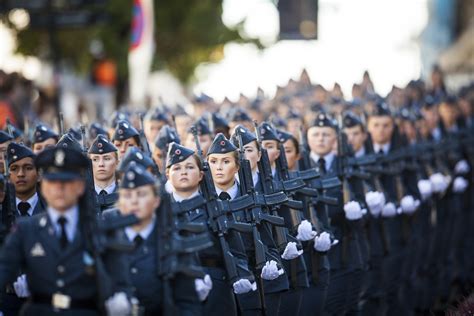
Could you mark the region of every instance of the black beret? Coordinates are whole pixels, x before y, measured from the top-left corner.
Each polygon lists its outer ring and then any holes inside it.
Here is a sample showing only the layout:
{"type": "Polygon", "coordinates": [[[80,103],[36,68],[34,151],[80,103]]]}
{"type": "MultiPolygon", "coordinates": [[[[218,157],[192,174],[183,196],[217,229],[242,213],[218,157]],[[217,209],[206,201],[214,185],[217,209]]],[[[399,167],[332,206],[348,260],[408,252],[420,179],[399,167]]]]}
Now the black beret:
{"type": "Polygon", "coordinates": [[[175,164],[183,161],[194,154],[194,151],[179,144],[173,142],[173,143],[170,144],[169,149],[167,156],[167,161],[166,166],[167,168],[175,164]]]}
{"type": "Polygon", "coordinates": [[[2,130],[0,130],[0,144],[4,143],[13,139],[8,133],[2,130]]]}
{"type": "Polygon", "coordinates": [[[81,129],[70,128],[67,133],[68,133],[78,141],[81,141],[82,139],[82,134],[80,130],[81,129]]]}
{"type": "Polygon", "coordinates": [[[120,188],[129,189],[133,189],[141,186],[153,184],[155,183],[155,179],[152,174],[147,171],[143,166],[132,161],[131,163],[127,165],[123,173],[122,179],[120,184],[120,188]]]}
{"type": "Polygon", "coordinates": [[[83,173],[89,164],[89,160],[81,152],[69,147],[55,147],[53,148],[48,148],[43,151],[37,156],[35,161],[36,165],[42,172],[44,178],[48,180],[58,180],[67,181],[82,178],[83,173]]]}
{"type": "Polygon", "coordinates": [[[360,118],[352,112],[346,112],[343,118],[343,127],[346,128],[351,128],[359,125],[362,126],[363,126],[363,124],[360,118]]]}
{"type": "Polygon", "coordinates": [[[115,128],[118,122],[123,120],[128,121],[130,120],[130,113],[123,111],[117,111],[113,113],[110,125],[115,128]]]}
{"type": "Polygon", "coordinates": [[[391,116],[391,112],[387,104],[383,102],[377,102],[374,107],[368,114],[368,116],[391,116]]]}
{"type": "Polygon", "coordinates": [[[109,138],[109,135],[107,131],[103,126],[96,122],[92,123],[89,129],[89,132],[90,138],[94,139],[95,138],[99,135],[102,135],[106,137],[107,138],[109,138]]]}
{"type": "Polygon", "coordinates": [[[56,145],[56,147],[61,148],[70,148],[80,152],[82,152],[83,149],[81,145],[70,133],[65,133],[60,139],[56,145]]]}
{"type": "Polygon", "coordinates": [[[231,137],[231,139],[233,143],[236,147],[239,147],[239,140],[238,135],[241,135],[242,139],[242,145],[244,146],[248,144],[253,141],[257,140],[256,136],[246,128],[241,125],[239,125],[235,127],[234,132],[231,137]]]}
{"type": "Polygon", "coordinates": [[[109,141],[104,135],[98,135],[94,140],[89,150],[89,154],[104,154],[112,152],[117,152],[118,150],[114,145],[114,144],[109,141]]]}
{"type": "Polygon", "coordinates": [[[59,136],[51,129],[45,125],[43,124],[38,124],[35,129],[33,143],[39,143],[44,141],[50,138],[54,138],[54,139],[58,140],[59,136]]]}
{"type": "Polygon", "coordinates": [[[125,120],[120,120],[122,121],[118,121],[112,140],[117,140],[121,141],[134,137],[139,136],[139,132],[133,127],[131,123],[125,120]]]}
{"type": "Polygon", "coordinates": [[[431,108],[437,104],[435,98],[431,95],[426,95],[424,99],[423,100],[423,107],[428,109],[431,108]]]}
{"type": "Polygon", "coordinates": [[[166,123],[169,124],[169,121],[167,115],[159,109],[157,108],[153,109],[155,110],[150,110],[144,118],[146,120],[161,121],[166,123]]]}
{"type": "Polygon", "coordinates": [[[291,109],[287,115],[286,119],[288,120],[292,119],[296,119],[301,120],[301,115],[296,112],[292,110],[291,109]]]}
{"type": "Polygon", "coordinates": [[[126,168],[128,164],[129,164],[133,161],[141,165],[145,168],[152,167],[154,166],[154,161],[149,156],[145,154],[138,148],[134,146],[128,148],[126,152],[122,158],[118,167],[119,172],[123,172],[126,168]]]}
{"type": "Polygon", "coordinates": [[[222,133],[218,133],[220,134],[217,134],[208,151],[207,155],[214,154],[223,154],[237,150],[237,147],[232,144],[222,133]]]}
{"type": "Polygon", "coordinates": [[[203,93],[202,92],[199,96],[195,96],[193,100],[193,103],[207,103],[212,101],[213,99],[207,95],[203,93]]]}
{"type": "Polygon", "coordinates": [[[181,143],[179,137],[177,133],[174,129],[167,125],[164,125],[160,130],[155,140],[155,146],[163,151],[167,151],[167,148],[169,144],[173,142],[177,143],[181,143]]]}
{"type": "Polygon", "coordinates": [[[337,125],[335,123],[326,113],[322,112],[320,112],[313,121],[311,127],[329,127],[335,129],[337,129],[337,125]]]}
{"type": "Polygon", "coordinates": [[[237,108],[237,109],[230,112],[229,115],[228,120],[231,122],[235,122],[252,121],[249,115],[244,110],[237,108]]]}
{"type": "Polygon", "coordinates": [[[204,118],[201,118],[195,122],[188,130],[188,134],[192,132],[193,125],[196,129],[197,133],[199,136],[206,135],[210,135],[212,134],[208,125],[204,118]]]}
{"type": "Polygon", "coordinates": [[[414,114],[407,108],[401,108],[398,114],[398,116],[401,120],[413,122],[416,121],[416,118],[414,114]]]}
{"type": "Polygon", "coordinates": [[[284,143],[290,139],[296,139],[292,134],[282,130],[278,129],[277,130],[277,135],[281,143],[284,143]]]}
{"type": "Polygon", "coordinates": [[[7,152],[7,157],[9,166],[13,163],[27,157],[30,157],[34,159],[36,156],[31,150],[31,149],[27,147],[22,144],[14,143],[16,142],[12,142],[8,145],[7,152]]]}
{"type": "Polygon", "coordinates": [[[214,129],[223,128],[229,128],[228,123],[228,121],[218,113],[213,113],[212,116],[213,123],[214,125],[214,129]]]}
{"type": "Polygon", "coordinates": [[[258,127],[259,129],[259,131],[261,138],[262,141],[269,140],[274,140],[279,142],[280,140],[277,135],[275,130],[274,129],[269,123],[265,122],[264,122],[258,127]]]}

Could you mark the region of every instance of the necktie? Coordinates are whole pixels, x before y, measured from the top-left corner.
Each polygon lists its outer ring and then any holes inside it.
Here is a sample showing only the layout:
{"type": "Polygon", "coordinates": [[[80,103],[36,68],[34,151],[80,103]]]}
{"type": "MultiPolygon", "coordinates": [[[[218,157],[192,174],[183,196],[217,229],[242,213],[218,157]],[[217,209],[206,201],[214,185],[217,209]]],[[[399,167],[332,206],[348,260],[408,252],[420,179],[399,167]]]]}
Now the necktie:
{"type": "Polygon", "coordinates": [[[27,202],[20,202],[17,207],[18,207],[19,213],[20,211],[21,216],[29,216],[28,211],[30,208],[30,204],[27,202]]]}
{"type": "Polygon", "coordinates": [[[323,174],[323,176],[326,172],[326,162],[324,158],[319,158],[318,163],[320,174],[323,174]]]}
{"type": "Polygon", "coordinates": [[[380,149],[378,153],[381,155],[384,155],[386,153],[382,150],[384,149],[380,149]]]}
{"type": "Polygon", "coordinates": [[[143,242],[143,238],[138,234],[138,236],[137,234],[133,241],[135,245],[135,249],[139,248],[143,242]]]}
{"type": "Polygon", "coordinates": [[[231,200],[231,198],[229,194],[227,192],[223,191],[219,194],[219,199],[224,200],[231,200]]]}
{"type": "Polygon", "coordinates": [[[62,217],[59,217],[57,221],[61,228],[60,243],[61,248],[64,249],[67,247],[68,243],[68,238],[67,238],[65,226],[67,222],[67,220],[65,217],[61,216],[62,217]]]}
{"type": "Polygon", "coordinates": [[[107,195],[108,194],[107,191],[103,190],[101,190],[99,194],[100,195],[107,195]]]}

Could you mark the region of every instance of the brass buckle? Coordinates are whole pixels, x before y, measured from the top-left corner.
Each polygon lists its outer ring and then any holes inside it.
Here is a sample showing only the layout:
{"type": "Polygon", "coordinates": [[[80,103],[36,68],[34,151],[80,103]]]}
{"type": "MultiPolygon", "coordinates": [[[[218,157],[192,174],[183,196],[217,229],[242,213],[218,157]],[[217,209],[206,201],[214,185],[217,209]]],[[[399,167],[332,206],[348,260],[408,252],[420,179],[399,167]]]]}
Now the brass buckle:
{"type": "Polygon", "coordinates": [[[71,300],[70,296],[59,293],[55,293],[52,297],[52,305],[54,308],[61,309],[68,309],[70,308],[71,300]]]}

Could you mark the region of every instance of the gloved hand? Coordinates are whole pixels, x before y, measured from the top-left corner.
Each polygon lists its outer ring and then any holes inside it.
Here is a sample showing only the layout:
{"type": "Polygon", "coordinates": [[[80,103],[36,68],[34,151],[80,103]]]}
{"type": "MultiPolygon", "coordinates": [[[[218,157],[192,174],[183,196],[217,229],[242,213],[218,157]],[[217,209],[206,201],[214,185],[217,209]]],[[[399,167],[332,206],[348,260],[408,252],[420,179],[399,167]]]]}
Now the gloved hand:
{"type": "Polygon", "coordinates": [[[105,305],[107,312],[108,316],[126,316],[130,314],[131,310],[131,305],[125,293],[123,292],[118,292],[120,293],[116,293],[112,296],[106,300],[105,305]]]}
{"type": "Polygon", "coordinates": [[[28,285],[26,280],[26,276],[27,275],[23,274],[22,275],[18,277],[16,282],[13,283],[13,285],[16,295],[20,298],[25,298],[30,296],[30,291],[29,293],[28,285]]]}
{"type": "Polygon", "coordinates": [[[256,282],[252,283],[247,279],[240,279],[233,284],[234,293],[237,294],[242,294],[247,293],[250,291],[255,291],[257,288],[256,282]]]}
{"type": "Polygon", "coordinates": [[[394,204],[395,203],[390,202],[386,204],[383,207],[381,214],[384,217],[388,217],[386,218],[393,217],[397,214],[397,210],[394,204]]]}
{"type": "Polygon", "coordinates": [[[419,200],[415,200],[412,195],[408,195],[403,197],[400,204],[401,204],[401,208],[403,212],[407,214],[411,214],[415,212],[418,208],[420,204],[420,202],[419,200]]]}
{"type": "Polygon", "coordinates": [[[469,185],[467,180],[462,177],[458,176],[460,177],[456,177],[453,184],[453,191],[456,193],[462,193],[467,189],[468,185],[469,185]]]}
{"type": "Polygon", "coordinates": [[[462,160],[458,162],[455,167],[455,172],[458,174],[466,174],[470,172],[470,167],[466,160],[462,160]]]}
{"type": "Polygon", "coordinates": [[[195,289],[200,301],[205,301],[208,296],[211,290],[213,285],[210,276],[206,274],[203,279],[197,278],[199,279],[195,279],[195,289]]]}
{"type": "Polygon", "coordinates": [[[298,233],[296,237],[298,240],[307,241],[313,239],[316,235],[317,234],[314,230],[313,232],[311,224],[308,220],[303,220],[298,227],[297,232],[298,230],[298,233]]]}
{"type": "Polygon", "coordinates": [[[288,242],[284,251],[281,257],[286,260],[291,260],[296,258],[302,254],[303,254],[303,250],[298,250],[296,244],[296,242],[288,242]]]}
{"type": "Polygon", "coordinates": [[[328,251],[331,247],[332,246],[330,236],[327,232],[322,232],[322,233],[315,237],[314,240],[314,248],[315,250],[320,252],[324,252],[328,251]]]}
{"type": "Polygon", "coordinates": [[[284,274],[284,270],[282,269],[278,269],[277,265],[277,261],[271,260],[266,262],[264,267],[262,268],[261,277],[262,279],[267,280],[273,280],[279,277],[280,275],[284,274]]]}
{"type": "Polygon", "coordinates": [[[430,176],[430,181],[432,185],[433,192],[438,193],[445,191],[449,185],[449,177],[445,177],[443,174],[439,173],[436,173],[430,176]]]}
{"type": "Polygon", "coordinates": [[[367,193],[366,194],[365,199],[370,212],[373,216],[379,216],[385,204],[385,197],[383,193],[381,192],[375,191],[371,191],[367,193]]]}
{"type": "Polygon", "coordinates": [[[423,200],[426,200],[431,197],[432,193],[432,185],[431,181],[426,179],[421,179],[423,180],[419,180],[417,184],[418,188],[418,189],[423,200]]]}
{"type": "Polygon", "coordinates": [[[344,206],[345,215],[348,220],[357,220],[361,218],[366,214],[366,210],[361,208],[360,204],[355,201],[351,201],[347,203],[344,206]]]}

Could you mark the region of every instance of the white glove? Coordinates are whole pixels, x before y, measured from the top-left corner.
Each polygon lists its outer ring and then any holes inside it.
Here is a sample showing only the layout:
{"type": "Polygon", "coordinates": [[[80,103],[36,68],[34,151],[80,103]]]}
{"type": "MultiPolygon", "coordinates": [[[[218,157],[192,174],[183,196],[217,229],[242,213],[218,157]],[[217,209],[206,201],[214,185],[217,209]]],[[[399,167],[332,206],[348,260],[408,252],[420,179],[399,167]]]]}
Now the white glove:
{"type": "Polygon", "coordinates": [[[115,293],[113,296],[106,300],[105,305],[107,311],[107,315],[112,316],[126,316],[130,314],[131,310],[131,305],[125,293],[123,292],[118,292],[120,293],[115,293]]]}
{"type": "Polygon", "coordinates": [[[393,217],[397,214],[397,210],[395,206],[392,202],[386,203],[383,207],[381,214],[384,217],[393,217]]]}
{"type": "Polygon", "coordinates": [[[431,181],[426,179],[421,179],[423,180],[419,180],[417,184],[418,188],[418,189],[423,200],[426,200],[431,197],[432,193],[432,185],[431,181]]]}
{"type": "Polygon", "coordinates": [[[470,167],[466,160],[462,160],[458,162],[455,167],[455,172],[458,174],[466,174],[470,172],[470,167]]]}
{"type": "Polygon", "coordinates": [[[26,280],[26,276],[27,275],[23,274],[22,275],[18,277],[16,282],[13,283],[13,285],[15,292],[19,298],[25,298],[30,296],[30,291],[29,293],[28,285],[26,280]]]}
{"type": "Polygon", "coordinates": [[[371,191],[367,193],[366,194],[365,199],[370,212],[373,216],[378,216],[381,212],[385,203],[385,197],[383,193],[381,192],[375,191],[371,191]]]}
{"type": "Polygon", "coordinates": [[[432,185],[433,192],[438,193],[445,191],[449,185],[449,177],[445,177],[443,174],[439,173],[436,173],[430,176],[430,181],[432,185]]]}
{"type": "Polygon", "coordinates": [[[213,285],[210,276],[206,274],[203,279],[197,278],[199,279],[195,279],[195,289],[200,301],[204,301],[208,297],[209,293],[211,290],[213,285]]]}
{"type": "Polygon", "coordinates": [[[255,291],[257,288],[256,282],[252,283],[247,279],[240,279],[233,284],[234,293],[237,294],[242,294],[247,293],[252,290],[253,291],[255,291]]]}
{"type": "Polygon", "coordinates": [[[468,181],[462,177],[456,177],[453,184],[453,191],[456,193],[463,193],[466,189],[468,186],[468,181]]]}
{"type": "Polygon", "coordinates": [[[366,214],[366,210],[361,208],[360,204],[355,201],[351,201],[347,203],[344,206],[345,215],[348,220],[357,220],[361,218],[366,214]]]}
{"type": "Polygon", "coordinates": [[[326,232],[322,232],[320,235],[315,237],[314,240],[314,248],[315,250],[320,252],[324,252],[328,251],[331,247],[332,246],[331,244],[330,235],[326,232]]]}
{"type": "Polygon", "coordinates": [[[400,204],[401,204],[401,208],[403,212],[407,214],[411,214],[415,212],[418,208],[420,204],[420,201],[413,198],[413,196],[409,195],[403,197],[400,204]]]}
{"type": "Polygon", "coordinates": [[[303,254],[303,250],[298,250],[296,244],[296,242],[288,242],[284,251],[281,257],[286,260],[291,260],[296,258],[302,254],[303,254]]]}
{"type": "Polygon", "coordinates": [[[281,275],[285,273],[283,269],[278,269],[277,264],[277,262],[273,260],[269,260],[271,261],[267,261],[265,265],[262,269],[261,276],[262,279],[267,280],[273,280],[277,278],[281,275]]]}
{"type": "Polygon", "coordinates": [[[296,237],[298,240],[307,241],[313,239],[317,234],[316,232],[312,230],[312,227],[310,222],[306,220],[303,220],[298,227],[297,232],[298,230],[298,233],[296,237]]]}

